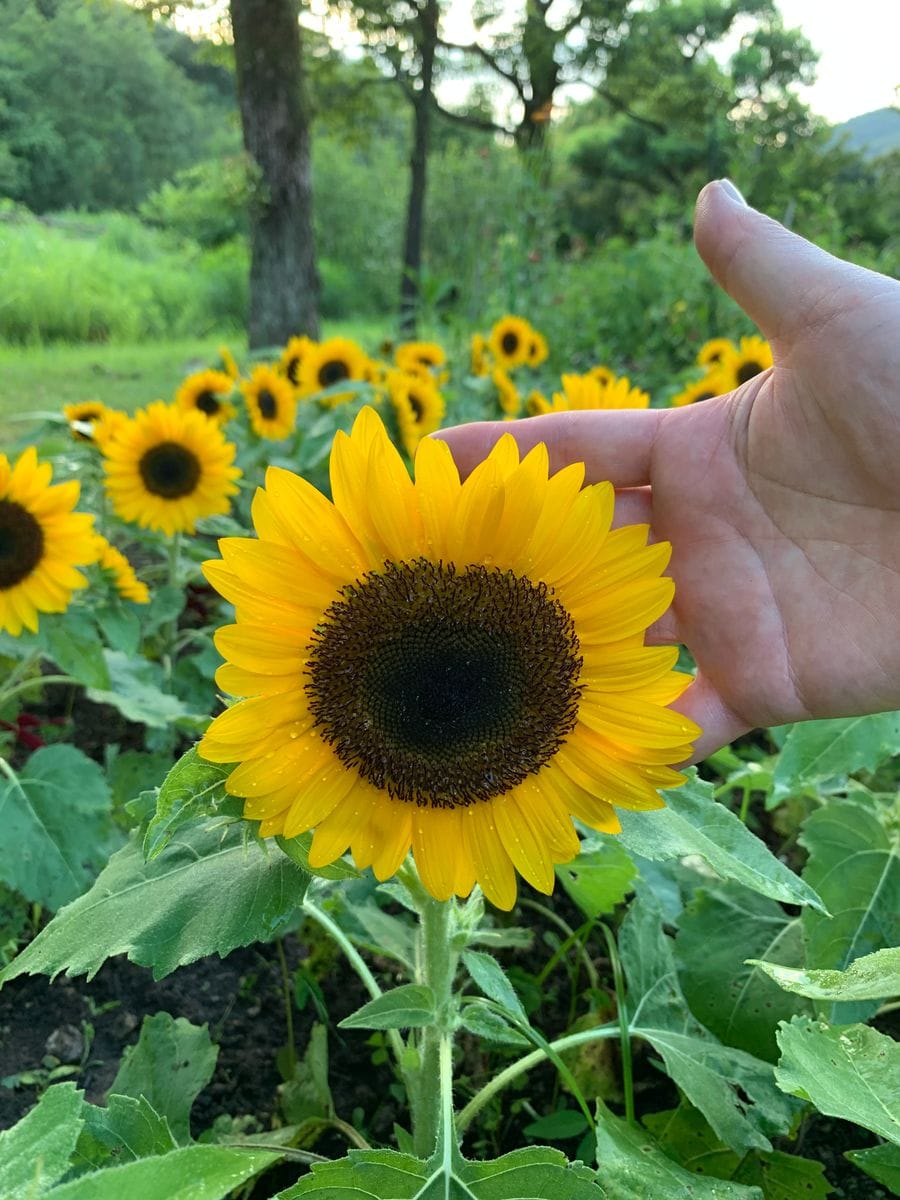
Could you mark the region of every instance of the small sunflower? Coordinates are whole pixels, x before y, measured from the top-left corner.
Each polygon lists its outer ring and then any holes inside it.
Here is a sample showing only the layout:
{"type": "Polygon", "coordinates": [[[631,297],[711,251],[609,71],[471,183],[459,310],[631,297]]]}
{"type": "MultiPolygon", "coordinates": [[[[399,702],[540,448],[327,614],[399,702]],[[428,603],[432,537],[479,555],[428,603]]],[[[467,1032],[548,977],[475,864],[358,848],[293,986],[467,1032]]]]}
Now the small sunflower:
{"type": "Polygon", "coordinates": [[[63,413],[68,422],[71,434],[78,441],[92,442],[94,438],[94,430],[96,424],[108,410],[102,402],[96,401],[86,401],[63,405],[63,413]]]}
{"type": "Polygon", "coordinates": [[[440,345],[434,342],[419,342],[399,343],[394,352],[394,360],[398,368],[404,372],[411,373],[431,372],[446,363],[446,353],[440,345]]]}
{"type": "Polygon", "coordinates": [[[117,591],[122,598],[141,604],[149,603],[150,595],[146,584],[139,580],[126,556],[101,535],[97,535],[96,541],[99,565],[102,570],[110,572],[117,591]]]}
{"type": "MultiPolygon", "coordinates": [[[[368,368],[368,357],[359,345],[351,339],[335,337],[309,347],[300,365],[300,391],[302,395],[312,395],[332,388],[345,381],[365,381],[368,368]]],[[[324,403],[331,406],[350,398],[352,392],[330,394],[322,398],[324,403]]]]}
{"type": "Polygon", "coordinates": [[[474,333],[471,338],[470,351],[470,370],[472,375],[478,377],[486,376],[491,370],[491,356],[487,341],[480,333],[474,333]]]}
{"type": "Polygon", "coordinates": [[[241,388],[248,410],[252,429],[258,436],[272,440],[280,440],[289,436],[293,430],[296,416],[296,390],[287,376],[266,365],[258,365],[253,371],[250,379],[241,384],[241,388]]]}
{"type": "Polygon", "coordinates": [[[530,340],[527,361],[527,365],[533,368],[539,366],[546,361],[549,353],[549,348],[546,338],[538,331],[533,329],[530,340]]]}
{"type": "Polygon", "coordinates": [[[757,336],[741,337],[740,345],[722,361],[722,371],[729,385],[727,390],[733,390],[765,371],[773,365],[773,356],[768,342],[757,336]]]}
{"type": "Polygon", "coordinates": [[[527,397],[525,403],[525,411],[527,416],[534,416],[543,414],[552,411],[552,405],[547,399],[545,395],[535,388],[527,397]]]}
{"type": "Polygon", "coordinates": [[[592,375],[567,374],[562,376],[563,393],[554,393],[551,411],[597,409],[643,408],[649,407],[650,397],[647,393],[631,385],[627,377],[614,377],[610,383],[602,384],[592,375]]]}
{"type": "Polygon", "coordinates": [[[607,365],[599,364],[592,367],[588,370],[587,375],[594,379],[603,387],[604,387],[615,381],[616,377],[614,373],[607,365]]]}
{"type": "Polygon", "coordinates": [[[156,402],[137,413],[104,448],[107,492],[119,518],[171,535],[177,532],[193,532],[196,521],[203,517],[226,513],[229,508],[229,497],[238,491],[236,482],[242,472],[234,466],[235,446],[227,441],[218,426],[198,411],[190,411],[156,402]]]}
{"type": "Polygon", "coordinates": [[[723,385],[722,374],[721,370],[714,370],[709,372],[699,380],[689,384],[672,398],[670,402],[671,407],[680,407],[714,398],[725,393],[729,388],[723,385]]]}
{"type": "Polygon", "coordinates": [[[701,347],[697,355],[697,365],[705,367],[722,365],[722,363],[736,351],[736,346],[730,339],[721,337],[709,340],[701,347]]]}
{"type": "Polygon", "coordinates": [[[280,357],[280,370],[295,388],[300,387],[300,370],[304,357],[315,344],[309,337],[304,335],[290,338],[280,357]]]}
{"type": "Polygon", "coordinates": [[[491,372],[491,377],[497,392],[497,399],[501,410],[506,418],[516,418],[521,410],[521,396],[516,386],[504,368],[497,366],[491,372]]]}
{"type": "Polygon", "coordinates": [[[92,431],[93,440],[101,451],[105,453],[107,447],[120,432],[127,427],[131,419],[126,412],[116,409],[107,409],[99,419],[94,423],[92,431]]]}
{"type": "Polygon", "coordinates": [[[178,389],[175,396],[175,405],[182,410],[196,410],[220,424],[224,424],[236,415],[236,410],[228,400],[235,387],[234,379],[227,373],[214,370],[204,370],[187,376],[178,389]]]}
{"type": "Polygon", "coordinates": [[[496,364],[507,371],[528,362],[534,331],[527,320],[513,315],[506,315],[493,326],[488,341],[488,346],[496,364]]]}
{"type": "Polygon", "coordinates": [[[615,808],[650,810],[664,806],[658,792],[684,780],[669,764],[687,759],[697,726],[668,707],[690,680],[673,670],[678,648],[644,646],[645,630],[669,607],[674,584],[663,576],[671,550],[667,543],[648,545],[646,525],[611,530],[615,492],[608,482],[583,488],[584,468],[574,464],[551,476],[546,446],[538,445],[521,461],[513,438],[505,437],[462,484],[447,445],[427,437],[419,443],[413,482],[374,411],[366,408],[348,434],[337,433],[331,456],[332,503],[303,478],[272,466],[253,504],[257,538],[222,538],[221,559],[204,564],[208,580],[235,606],[236,623],[219,630],[215,641],[226,662],[216,675],[221,689],[243,699],[214,720],[197,748],[204,759],[237,764],[225,783],[264,836],[295,837],[314,828],[308,860],[318,869],[350,850],[358,866],[390,878],[411,847],[422,883],[437,899],[468,895],[476,881],[494,904],[508,910],[516,900],[516,871],[544,894],[553,891],[554,865],[574,858],[580,845],[570,816],[611,834],[619,829],[615,808]]]}
{"type": "Polygon", "coordinates": [[[97,552],[92,515],[73,512],[81,487],[76,480],[51,486],[52,468],[48,463],[38,464],[36,449],[32,446],[25,450],[13,466],[6,455],[0,454],[0,629],[18,637],[24,628],[37,633],[39,612],[60,613],[68,608],[73,592],[86,586],[87,580],[76,568],[96,561],[97,552]]]}
{"type": "Polygon", "coordinates": [[[411,375],[400,372],[393,372],[388,379],[389,394],[397,422],[401,442],[407,454],[413,456],[421,438],[437,430],[440,426],[445,414],[445,402],[433,381],[420,375],[411,375]]]}

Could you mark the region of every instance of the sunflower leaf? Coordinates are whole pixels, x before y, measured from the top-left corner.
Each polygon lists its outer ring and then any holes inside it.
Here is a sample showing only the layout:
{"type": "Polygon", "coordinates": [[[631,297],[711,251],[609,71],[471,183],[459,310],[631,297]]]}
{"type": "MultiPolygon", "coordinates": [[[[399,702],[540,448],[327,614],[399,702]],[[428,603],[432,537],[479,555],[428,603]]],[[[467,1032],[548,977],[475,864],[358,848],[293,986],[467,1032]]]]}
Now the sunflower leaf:
{"type": "Polygon", "coordinates": [[[0,879],[32,901],[54,910],[79,896],[91,883],[108,854],[113,836],[110,790],[100,767],[72,745],[57,744],[38,749],[28,760],[17,777],[10,767],[0,778],[0,820],[4,832],[0,844],[0,879]]]}
{"type": "Polygon", "coordinates": [[[42,617],[38,637],[46,648],[46,653],[62,670],[88,687],[107,688],[111,686],[108,666],[104,659],[103,646],[94,623],[88,616],[74,611],[63,614],[52,614],[42,617]]]}
{"type": "Polygon", "coordinates": [[[588,840],[574,860],[556,868],[556,874],[566,892],[586,917],[592,919],[600,914],[612,912],[628,893],[637,868],[617,838],[603,839],[596,837],[588,840]]]}
{"type": "Polygon", "coordinates": [[[786,1092],[810,1101],[820,1112],[861,1125],[896,1145],[900,1145],[900,1094],[896,1085],[900,1072],[900,1044],[866,1025],[832,1026],[800,1017],[779,1027],[778,1040],[783,1054],[775,1072],[778,1085],[786,1092]]]}
{"type": "Polygon", "coordinates": [[[149,861],[160,854],[180,827],[200,817],[215,813],[226,795],[224,786],[225,780],[233,769],[233,765],[213,763],[200,758],[195,747],[191,747],[171,768],[160,786],[156,804],[156,811],[147,828],[143,844],[143,852],[149,861]]]}
{"type": "Polygon", "coordinates": [[[765,973],[783,989],[809,998],[838,1001],[879,1000],[900,995],[900,946],[881,950],[854,960],[846,970],[807,970],[786,967],[769,961],[748,960],[748,964],[758,968],[765,973]]]}
{"type": "MultiPolygon", "coordinates": [[[[845,970],[857,957],[900,945],[900,847],[891,829],[892,813],[850,800],[834,800],[812,814],[805,822],[799,840],[810,853],[803,877],[819,890],[832,915],[831,919],[808,910],[803,916],[807,968],[845,970]]],[[[869,1019],[877,1006],[876,1002],[859,1000],[851,1003],[834,1002],[825,1008],[825,1017],[835,1024],[869,1019]]]]}
{"type": "Polygon", "coordinates": [[[513,1017],[525,1025],[529,1024],[528,1017],[522,1004],[512,985],[496,960],[490,955],[477,951],[465,951],[462,956],[465,967],[478,987],[491,999],[513,1017]]]}
{"type": "Polygon", "coordinates": [[[84,1122],[85,1105],[82,1095],[71,1081],[50,1086],[37,1103],[13,1128],[0,1132],[0,1194],[7,1200],[26,1200],[42,1194],[66,1173],[84,1122]]]}
{"type": "Polygon", "coordinates": [[[724,879],[733,880],[763,895],[782,902],[809,906],[825,913],[825,905],[809,883],[801,879],[771,853],[762,841],[750,832],[737,815],[714,799],[712,784],[698,779],[692,771],[686,784],[679,788],[665,792],[666,808],[650,812],[617,811],[623,829],[618,839],[628,852],[655,861],[664,861],[698,854],[724,879]]]}
{"type": "Polygon", "coordinates": [[[895,1194],[900,1196],[900,1147],[886,1143],[862,1150],[845,1152],[845,1156],[856,1166],[895,1194]]]}
{"type": "Polygon", "coordinates": [[[888,712],[865,716],[800,723],[791,728],[776,763],[773,788],[768,806],[772,807],[788,795],[814,788],[825,780],[838,776],[845,776],[862,769],[873,771],[885,760],[900,751],[900,712],[888,712]]]}
{"type": "Polygon", "coordinates": [[[393,989],[368,1002],[338,1023],[340,1028],[376,1029],[380,1030],[419,1027],[433,1023],[436,1018],[434,995],[430,987],[414,984],[406,984],[393,989]]]}
{"type": "Polygon", "coordinates": [[[89,687],[87,697],[96,703],[113,705],[126,719],[154,727],[163,727],[188,714],[185,705],[176,697],[165,692],[162,668],[157,664],[142,658],[132,658],[117,650],[105,650],[104,655],[110,678],[109,688],[89,687]]]}
{"type": "Polygon", "coordinates": [[[91,979],[109,957],[124,953],[135,963],[152,968],[157,980],[178,967],[214,952],[223,957],[234,948],[270,938],[290,925],[298,913],[309,878],[287,859],[244,837],[240,824],[224,829],[201,825],[183,828],[155,860],[145,863],[137,836],[112,858],[90,891],[63,909],[0,975],[0,984],[25,973],[55,975],[64,970],[68,976],[87,974],[91,979]]]}

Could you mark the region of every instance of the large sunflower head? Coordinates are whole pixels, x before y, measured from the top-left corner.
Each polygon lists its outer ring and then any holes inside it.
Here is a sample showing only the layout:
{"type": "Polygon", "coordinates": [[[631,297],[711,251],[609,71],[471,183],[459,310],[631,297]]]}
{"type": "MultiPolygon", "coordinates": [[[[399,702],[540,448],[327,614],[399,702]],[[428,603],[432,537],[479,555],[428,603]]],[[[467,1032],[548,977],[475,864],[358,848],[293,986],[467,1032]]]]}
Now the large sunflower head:
{"type": "Polygon", "coordinates": [[[248,410],[252,429],[258,436],[273,440],[279,440],[288,437],[293,430],[296,416],[296,389],[287,376],[266,365],[258,365],[253,371],[249,380],[242,383],[241,388],[248,410]]]}
{"type": "Polygon", "coordinates": [[[241,471],[234,466],[235,446],[227,441],[217,425],[199,412],[186,410],[156,402],[139,411],[104,448],[107,492],[118,515],[124,520],[168,534],[192,532],[198,518],[227,513],[241,471]]]}
{"type": "Polygon", "coordinates": [[[446,444],[427,438],[419,442],[413,482],[374,411],[364,408],[349,435],[337,433],[331,457],[331,501],[293,473],[271,467],[253,505],[257,538],[222,539],[220,559],[204,565],[208,579],[235,606],[236,623],[219,630],[215,641],[226,662],[216,676],[221,689],[243,699],[214,720],[198,747],[208,760],[236,764],[226,783],[264,835],[295,836],[314,828],[309,863],[320,868],[350,850],[357,864],[384,880],[396,871],[411,847],[423,885],[438,899],[467,895],[476,882],[498,907],[513,906],[517,872],[546,894],[554,887],[554,865],[574,858],[580,845],[570,816],[609,833],[619,829],[615,808],[661,808],[660,790],[683,780],[669,765],[687,759],[697,727],[668,707],[690,680],[674,670],[677,648],[644,646],[645,629],[668,608],[674,584],[663,576],[670,547],[648,544],[645,525],[611,530],[615,490],[608,483],[583,488],[584,467],[574,464],[551,476],[547,449],[538,445],[521,462],[513,438],[505,437],[463,483],[446,444]]]}
{"type": "Polygon", "coordinates": [[[430,373],[446,362],[446,353],[440,345],[434,342],[413,341],[398,344],[394,352],[394,360],[398,368],[402,371],[412,374],[430,373]]]}
{"type": "Polygon", "coordinates": [[[70,432],[75,440],[79,441],[90,442],[94,441],[94,431],[97,423],[109,409],[100,401],[84,401],[63,405],[63,413],[69,423],[70,432]]]}
{"type": "Polygon", "coordinates": [[[495,362],[501,368],[509,370],[528,362],[535,335],[535,331],[527,320],[513,315],[506,315],[496,322],[491,331],[488,341],[488,347],[495,362]]]}
{"type": "Polygon", "coordinates": [[[281,354],[279,362],[281,371],[295,389],[300,387],[300,370],[304,357],[315,344],[309,337],[303,335],[290,338],[281,354]]]}
{"type": "Polygon", "coordinates": [[[96,540],[99,567],[110,574],[116,590],[121,597],[142,604],[149,603],[150,595],[146,584],[139,580],[127,557],[105,538],[98,534],[96,540]]]}
{"type": "Polygon", "coordinates": [[[96,561],[97,551],[92,516],[72,511],[78,500],[80,487],[77,480],[51,486],[52,468],[48,463],[38,464],[36,449],[29,446],[12,466],[6,455],[0,454],[0,629],[18,637],[24,628],[37,632],[39,612],[62,613],[69,605],[73,592],[86,586],[86,579],[76,568],[96,561]]]}
{"type": "MultiPolygon", "coordinates": [[[[359,345],[350,338],[334,337],[310,347],[304,357],[300,367],[300,392],[304,395],[311,395],[328,390],[346,381],[365,381],[368,369],[368,357],[359,345]]],[[[330,406],[350,398],[353,392],[331,392],[322,400],[330,406]]]]}
{"type": "Polygon", "coordinates": [[[421,438],[437,430],[440,426],[445,414],[445,402],[432,379],[418,374],[408,374],[393,371],[388,378],[388,388],[391,402],[397,422],[401,442],[406,453],[413,456],[421,438]]]}
{"type": "Polygon", "coordinates": [[[711,339],[704,343],[697,355],[697,365],[705,367],[714,366],[721,366],[725,360],[735,353],[736,347],[730,338],[719,337],[711,339]]]}
{"type": "Polygon", "coordinates": [[[196,410],[221,425],[236,416],[236,410],[228,400],[235,387],[234,379],[226,372],[214,370],[204,370],[187,376],[176,392],[174,405],[184,410],[196,410]]]}

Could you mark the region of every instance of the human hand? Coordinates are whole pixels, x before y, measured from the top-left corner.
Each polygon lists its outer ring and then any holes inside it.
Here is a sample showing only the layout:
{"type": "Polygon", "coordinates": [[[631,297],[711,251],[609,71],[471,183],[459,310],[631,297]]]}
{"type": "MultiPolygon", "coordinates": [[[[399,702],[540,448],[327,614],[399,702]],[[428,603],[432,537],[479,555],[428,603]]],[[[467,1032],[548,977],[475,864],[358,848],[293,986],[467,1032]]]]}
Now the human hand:
{"type": "Polygon", "coordinates": [[[512,433],[523,452],[542,440],[549,448],[551,471],[584,460],[589,482],[609,479],[619,491],[616,524],[649,523],[652,539],[672,542],[671,574],[677,586],[673,606],[648,632],[648,643],[682,642],[691,650],[698,667],[697,679],[674,705],[704,730],[694,752],[698,760],[753,727],[900,708],[900,283],[836,259],[743,203],[730,185],[716,181],[702,190],[697,205],[694,242],[714,277],[753,319],[773,346],[774,366],[728,395],[679,409],[590,411],[551,414],[513,423],[479,423],[441,431],[463,473],[470,471],[503,433],[512,433]]]}

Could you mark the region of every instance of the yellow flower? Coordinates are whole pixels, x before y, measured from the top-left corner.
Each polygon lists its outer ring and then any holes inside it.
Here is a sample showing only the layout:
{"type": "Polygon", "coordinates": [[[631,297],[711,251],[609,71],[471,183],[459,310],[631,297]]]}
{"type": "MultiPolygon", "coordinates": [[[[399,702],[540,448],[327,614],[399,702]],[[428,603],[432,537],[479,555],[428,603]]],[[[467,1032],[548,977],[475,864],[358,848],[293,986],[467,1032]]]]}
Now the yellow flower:
{"type": "Polygon", "coordinates": [[[408,455],[413,456],[421,438],[439,429],[445,413],[444,399],[431,379],[417,374],[411,375],[400,372],[392,372],[388,378],[388,388],[397,423],[402,445],[408,455]]]}
{"type": "Polygon", "coordinates": [[[235,606],[236,623],[219,630],[215,641],[226,662],[216,675],[221,689],[243,699],[214,720],[198,746],[203,758],[236,765],[225,784],[263,835],[294,837],[314,828],[309,860],[318,869],[350,850],[357,865],[385,880],[397,870],[411,847],[422,883],[438,899],[468,894],[477,881],[491,902],[508,910],[516,899],[516,872],[545,894],[554,888],[554,865],[574,858],[580,845],[570,817],[611,834],[620,828],[614,808],[659,809],[659,789],[677,785],[684,778],[668,765],[687,759],[698,728],[668,707],[690,680],[673,670],[678,648],[644,646],[645,630],[669,607],[674,584],[663,576],[671,550],[667,543],[648,545],[645,525],[611,530],[615,490],[606,483],[583,488],[584,467],[572,464],[551,477],[546,447],[538,445],[521,462],[513,438],[505,437],[462,484],[447,445],[427,437],[419,443],[413,483],[374,410],[365,408],[348,434],[337,433],[331,456],[331,502],[301,477],[272,466],[253,504],[257,538],[222,538],[221,559],[204,564],[208,580],[235,606]]]}
{"type": "Polygon", "coordinates": [[[649,394],[632,386],[627,377],[614,377],[610,383],[602,384],[592,375],[582,376],[571,374],[562,376],[563,393],[554,393],[553,411],[567,410],[645,408],[649,406],[649,394]]]}
{"type": "Polygon", "coordinates": [[[240,371],[237,362],[228,346],[224,344],[218,348],[219,356],[225,373],[229,375],[236,382],[240,375],[240,371]]]}
{"type": "Polygon", "coordinates": [[[94,441],[100,450],[104,453],[111,442],[120,432],[128,426],[130,418],[125,411],[114,409],[107,409],[99,419],[94,423],[92,431],[94,441]]]}
{"type": "Polygon", "coordinates": [[[75,440],[89,442],[94,440],[94,433],[96,424],[108,410],[102,402],[96,401],[87,401],[63,405],[63,413],[69,423],[70,431],[75,440]]]}
{"type": "Polygon", "coordinates": [[[0,630],[19,637],[24,627],[36,633],[38,626],[38,613],[63,613],[69,605],[73,592],[86,586],[86,578],[75,568],[95,562],[97,555],[92,515],[72,512],[79,497],[80,486],[77,480],[51,486],[52,468],[48,463],[38,464],[36,449],[32,446],[25,450],[12,467],[6,455],[0,454],[0,630]]]}
{"type": "Polygon", "coordinates": [[[288,437],[293,430],[296,416],[296,389],[287,377],[268,365],[259,365],[253,371],[250,379],[240,385],[248,410],[252,429],[258,436],[273,440],[279,440],[288,437]]]}
{"type": "Polygon", "coordinates": [[[736,351],[736,347],[730,338],[715,338],[704,343],[697,355],[697,365],[702,366],[721,365],[726,359],[736,351]]]}
{"type": "Polygon", "coordinates": [[[713,398],[729,390],[723,383],[721,370],[711,370],[701,379],[689,384],[671,399],[670,403],[671,407],[679,407],[713,398]]]}
{"type": "Polygon", "coordinates": [[[99,567],[103,570],[108,571],[112,574],[114,584],[120,596],[136,603],[144,604],[149,603],[150,595],[147,586],[138,579],[128,559],[104,537],[97,535],[96,540],[99,567]]]}
{"type": "Polygon", "coordinates": [[[532,330],[527,360],[527,364],[531,367],[537,367],[547,360],[549,351],[548,344],[545,337],[541,333],[536,330],[532,330]]]}
{"type": "Polygon", "coordinates": [[[497,366],[491,372],[491,378],[497,390],[497,399],[502,412],[506,417],[511,418],[518,416],[521,408],[521,398],[518,390],[506,371],[503,367],[497,366]]]}
{"type": "Polygon", "coordinates": [[[526,415],[531,416],[540,415],[548,412],[553,411],[553,407],[544,395],[539,390],[535,389],[526,397],[525,406],[526,415]]]}
{"type": "Polygon", "coordinates": [[[497,365],[507,371],[528,362],[532,342],[534,337],[534,331],[529,323],[522,318],[507,314],[493,326],[488,341],[488,346],[497,365]]]}
{"type": "Polygon", "coordinates": [[[729,355],[724,358],[722,364],[723,376],[728,385],[725,390],[733,390],[760,374],[773,365],[773,356],[768,342],[757,336],[741,338],[740,345],[729,355]]]}
{"type": "Polygon", "coordinates": [[[280,370],[295,388],[300,387],[300,368],[305,356],[315,344],[308,336],[291,337],[280,356],[280,370]]]}
{"type": "Polygon", "coordinates": [[[472,376],[482,377],[488,374],[491,367],[491,357],[486,339],[480,333],[474,333],[471,338],[470,351],[470,368],[472,376]]]}
{"type": "Polygon", "coordinates": [[[446,361],[446,354],[441,346],[433,342],[406,342],[398,345],[394,352],[394,361],[399,369],[408,373],[421,373],[423,369],[428,372],[435,368],[443,365],[446,361]]]}
{"type": "Polygon", "coordinates": [[[237,414],[234,407],[227,399],[234,390],[234,379],[227,373],[214,370],[204,370],[187,376],[175,393],[175,406],[186,411],[196,410],[220,424],[224,424],[237,414]]]}
{"type": "MultiPolygon", "coordinates": [[[[311,395],[321,392],[345,381],[364,381],[367,377],[368,359],[361,347],[351,339],[335,337],[309,347],[300,365],[300,391],[302,395],[311,395]]],[[[322,397],[323,403],[332,406],[350,398],[353,392],[331,393],[322,397]]]]}
{"type": "Polygon", "coordinates": [[[604,387],[615,381],[616,377],[614,372],[607,365],[595,365],[586,373],[592,378],[596,380],[600,385],[604,387]]]}
{"type": "Polygon", "coordinates": [[[238,491],[235,481],[242,473],[234,466],[235,446],[227,441],[219,427],[198,411],[188,411],[156,402],[137,413],[104,448],[107,492],[119,517],[143,527],[170,534],[193,531],[196,521],[202,517],[226,513],[230,507],[229,497],[238,491]]]}

